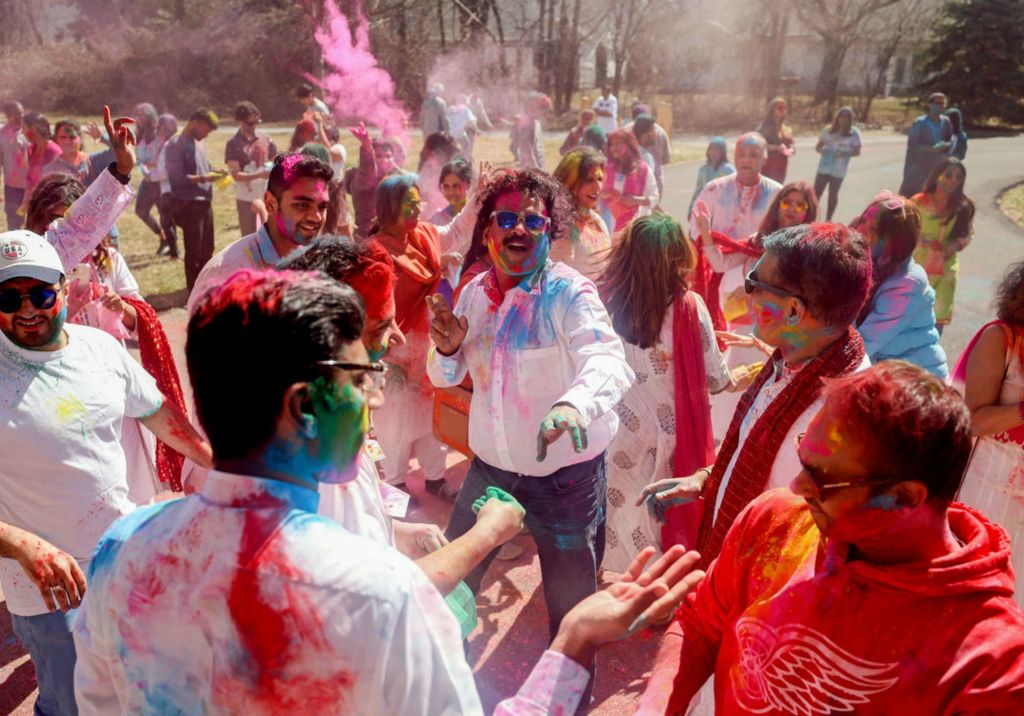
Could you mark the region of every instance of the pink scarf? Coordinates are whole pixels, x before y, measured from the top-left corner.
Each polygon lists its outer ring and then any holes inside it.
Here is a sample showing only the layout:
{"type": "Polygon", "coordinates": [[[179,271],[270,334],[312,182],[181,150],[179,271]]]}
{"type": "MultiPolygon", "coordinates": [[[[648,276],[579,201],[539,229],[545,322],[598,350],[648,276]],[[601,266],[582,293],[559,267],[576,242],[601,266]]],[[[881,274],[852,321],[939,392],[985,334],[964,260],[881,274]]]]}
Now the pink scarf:
{"type": "MultiPolygon", "coordinates": [[[[689,476],[700,468],[712,465],[715,459],[709,397],[700,322],[695,293],[687,291],[675,298],[673,314],[673,337],[674,401],[676,424],[676,442],[672,474],[679,477],[689,476]]],[[[665,550],[675,544],[682,544],[692,549],[696,544],[704,509],[704,500],[695,500],[690,503],[669,508],[662,530],[662,546],[665,550]]]]}
{"type": "MultiPolygon", "coordinates": [[[[648,165],[641,159],[634,170],[625,175],[624,185],[621,194],[631,196],[643,196],[647,176],[649,169],[648,165]]],[[[628,206],[616,201],[608,203],[608,207],[614,217],[614,226],[611,231],[618,231],[627,225],[639,212],[639,206],[628,206]]],[[[614,161],[608,160],[605,169],[605,176],[604,189],[614,191],[617,167],[614,161]]]]}

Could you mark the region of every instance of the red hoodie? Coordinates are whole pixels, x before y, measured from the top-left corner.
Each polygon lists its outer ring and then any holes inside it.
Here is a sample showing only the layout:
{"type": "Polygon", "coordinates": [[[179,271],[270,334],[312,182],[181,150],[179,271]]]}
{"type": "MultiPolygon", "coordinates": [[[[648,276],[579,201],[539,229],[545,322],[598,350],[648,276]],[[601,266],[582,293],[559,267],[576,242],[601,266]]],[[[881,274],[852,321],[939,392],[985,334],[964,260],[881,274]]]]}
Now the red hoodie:
{"type": "Polygon", "coordinates": [[[846,560],[847,545],[823,541],[803,499],[784,489],[766,493],[749,505],[729,532],[720,555],[697,592],[691,594],[681,612],[685,640],[667,713],[681,713],[709,676],[714,672],[716,714],[982,714],[1024,714],[1024,614],[1014,602],[1009,540],[1004,530],[969,507],[955,503],[948,509],[949,526],[965,547],[925,564],[881,565],[846,560]]]}

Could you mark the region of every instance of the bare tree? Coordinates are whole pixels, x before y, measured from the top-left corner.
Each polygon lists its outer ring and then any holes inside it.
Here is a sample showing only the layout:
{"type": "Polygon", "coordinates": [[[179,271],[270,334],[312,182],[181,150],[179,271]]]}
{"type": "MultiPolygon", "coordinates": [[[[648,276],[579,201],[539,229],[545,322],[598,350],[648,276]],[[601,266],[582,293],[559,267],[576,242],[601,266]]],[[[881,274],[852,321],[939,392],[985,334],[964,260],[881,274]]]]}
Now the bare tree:
{"type": "Polygon", "coordinates": [[[864,30],[866,20],[881,10],[904,0],[794,0],[796,11],[801,21],[820,36],[824,42],[824,54],[816,85],[814,99],[815,103],[827,102],[826,114],[831,115],[835,105],[840,74],[848,51],[864,30]]]}
{"type": "Polygon", "coordinates": [[[612,57],[615,63],[614,74],[612,80],[613,93],[618,95],[634,46],[647,28],[653,9],[660,4],[657,0],[613,0],[610,4],[610,20],[612,24],[612,57]]]}
{"type": "Polygon", "coordinates": [[[863,36],[869,38],[874,51],[864,69],[864,79],[860,96],[855,108],[859,117],[866,121],[869,117],[873,100],[884,93],[891,63],[898,49],[908,41],[921,38],[927,31],[935,17],[935,4],[929,0],[906,0],[876,14],[865,25],[863,36]]]}

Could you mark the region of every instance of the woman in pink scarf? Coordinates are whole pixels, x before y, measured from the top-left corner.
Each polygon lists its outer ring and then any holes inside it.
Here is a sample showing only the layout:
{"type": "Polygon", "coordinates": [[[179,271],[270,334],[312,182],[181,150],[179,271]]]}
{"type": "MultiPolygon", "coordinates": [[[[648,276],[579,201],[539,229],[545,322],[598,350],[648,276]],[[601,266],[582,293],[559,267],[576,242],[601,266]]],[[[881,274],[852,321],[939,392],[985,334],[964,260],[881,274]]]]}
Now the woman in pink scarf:
{"type": "Polygon", "coordinates": [[[627,130],[617,130],[608,136],[606,152],[609,158],[605,168],[605,178],[602,199],[612,216],[612,231],[617,232],[624,228],[630,221],[639,216],[649,215],[659,199],[659,195],[653,169],[644,161],[640,147],[633,133],[627,130]]]}

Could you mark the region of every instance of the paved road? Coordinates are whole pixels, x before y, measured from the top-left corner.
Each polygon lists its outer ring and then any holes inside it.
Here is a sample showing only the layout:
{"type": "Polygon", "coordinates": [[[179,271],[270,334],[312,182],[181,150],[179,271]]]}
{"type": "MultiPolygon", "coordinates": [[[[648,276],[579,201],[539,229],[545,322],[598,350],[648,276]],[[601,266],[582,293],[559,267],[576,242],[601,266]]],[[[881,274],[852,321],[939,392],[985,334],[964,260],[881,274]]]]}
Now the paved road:
{"type": "MultiPolygon", "coordinates": [[[[968,193],[978,204],[975,242],[963,253],[955,319],[942,340],[949,354],[956,357],[979,326],[989,319],[992,290],[1007,263],[1024,258],[1024,232],[999,212],[995,200],[1002,188],[1024,179],[1019,157],[1024,156],[1024,138],[997,138],[971,141],[968,159],[968,193]]],[[[480,628],[471,636],[469,652],[487,713],[501,699],[514,692],[546,645],[546,619],[535,549],[528,535],[515,538],[526,550],[513,562],[496,562],[489,574],[479,599],[480,628]]],[[[645,633],[602,652],[599,678],[596,685],[594,714],[615,715],[630,713],[657,646],[657,636],[645,633]]],[[[897,136],[867,137],[863,156],[854,159],[842,191],[836,219],[848,220],[857,214],[881,188],[898,188],[901,178],[905,138],[897,136]]],[[[0,604],[0,714],[30,714],[35,680],[30,665],[11,632],[6,609],[0,604]]],[[[681,219],[689,203],[698,163],[686,163],[665,168],[667,191],[664,207],[681,219]]],[[[798,153],[790,163],[790,178],[813,178],[817,157],[813,152],[814,138],[802,138],[797,141],[798,153]]],[[[430,495],[421,495],[412,519],[445,523],[449,506],[430,495]]],[[[180,309],[163,314],[180,367],[184,367],[183,344],[184,312],[180,309]]],[[[451,457],[448,481],[458,485],[465,473],[465,460],[451,457]]]]}

